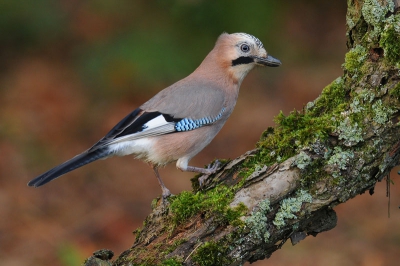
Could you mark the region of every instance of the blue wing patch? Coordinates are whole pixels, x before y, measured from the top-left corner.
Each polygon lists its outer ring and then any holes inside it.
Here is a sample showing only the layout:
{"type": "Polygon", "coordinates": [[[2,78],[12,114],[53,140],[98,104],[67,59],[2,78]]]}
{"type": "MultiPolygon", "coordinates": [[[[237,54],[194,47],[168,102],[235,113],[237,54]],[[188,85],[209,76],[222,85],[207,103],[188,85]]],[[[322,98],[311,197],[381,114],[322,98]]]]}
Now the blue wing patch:
{"type": "Polygon", "coordinates": [[[218,115],[214,117],[206,117],[198,119],[196,119],[186,118],[182,119],[175,124],[175,130],[180,132],[193,130],[213,123],[220,119],[222,115],[226,108],[222,108],[222,109],[218,115]]]}

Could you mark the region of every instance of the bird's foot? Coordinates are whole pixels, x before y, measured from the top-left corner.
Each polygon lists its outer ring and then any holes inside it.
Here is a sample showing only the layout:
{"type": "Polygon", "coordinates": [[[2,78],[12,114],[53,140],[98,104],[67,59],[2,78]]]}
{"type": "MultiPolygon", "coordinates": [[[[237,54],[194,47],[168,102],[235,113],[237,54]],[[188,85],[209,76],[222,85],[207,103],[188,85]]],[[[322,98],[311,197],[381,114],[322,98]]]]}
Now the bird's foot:
{"type": "Polygon", "coordinates": [[[214,173],[218,170],[221,165],[221,164],[219,160],[215,160],[214,163],[210,163],[207,167],[206,169],[210,171],[209,175],[210,174],[213,174],[214,173]]]}
{"type": "Polygon", "coordinates": [[[166,187],[162,187],[162,193],[161,197],[158,197],[156,201],[153,201],[152,206],[153,210],[155,208],[157,208],[157,206],[161,207],[161,209],[168,209],[169,203],[169,197],[173,196],[173,195],[166,187]]]}
{"type": "Polygon", "coordinates": [[[200,188],[202,188],[204,185],[209,176],[209,175],[213,174],[218,170],[221,165],[222,164],[218,161],[220,160],[215,160],[215,162],[211,164],[208,165],[207,168],[205,168],[202,176],[198,178],[200,188]]]}
{"type": "Polygon", "coordinates": [[[172,195],[169,189],[168,190],[165,186],[163,187],[162,188],[162,197],[163,201],[165,200],[172,195]]]}

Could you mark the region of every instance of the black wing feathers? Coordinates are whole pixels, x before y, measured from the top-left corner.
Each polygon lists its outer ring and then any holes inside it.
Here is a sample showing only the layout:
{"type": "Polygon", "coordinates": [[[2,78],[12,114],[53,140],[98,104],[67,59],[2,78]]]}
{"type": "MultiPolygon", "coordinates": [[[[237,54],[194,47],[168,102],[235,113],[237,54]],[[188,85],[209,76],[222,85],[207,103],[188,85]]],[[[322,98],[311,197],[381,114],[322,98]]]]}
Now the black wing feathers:
{"type": "Polygon", "coordinates": [[[181,119],[176,119],[169,115],[158,112],[157,111],[153,112],[144,112],[139,108],[138,108],[132,112],[119,122],[116,126],[111,129],[109,133],[88,150],[93,151],[104,146],[112,140],[121,137],[139,132],[143,130],[146,123],[158,116],[161,115],[169,122],[175,121],[179,121],[181,119]]]}
{"type": "Polygon", "coordinates": [[[136,109],[130,113],[124,118],[116,125],[100,140],[87,151],[91,151],[95,150],[110,140],[115,138],[120,134],[128,127],[134,123],[137,118],[137,116],[143,111],[139,108],[136,109]]]}

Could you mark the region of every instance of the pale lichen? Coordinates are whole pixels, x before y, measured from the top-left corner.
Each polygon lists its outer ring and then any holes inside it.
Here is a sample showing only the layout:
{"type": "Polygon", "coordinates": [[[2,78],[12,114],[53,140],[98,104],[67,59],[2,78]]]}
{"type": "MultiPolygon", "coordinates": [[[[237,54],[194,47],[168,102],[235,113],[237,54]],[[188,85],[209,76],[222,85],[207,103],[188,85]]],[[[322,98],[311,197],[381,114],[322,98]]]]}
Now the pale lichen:
{"type": "Polygon", "coordinates": [[[291,219],[296,219],[299,211],[300,211],[303,204],[304,203],[311,203],[312,201],[312,197],[310,194],[303,190],[298,190],[295,197],[285,199],[281,201],[281,204],[279,210],[276,215],[274,220],[273,223],[278,229],[286,225],[286,220],[291,219]]]}
{"type": "Polygon", "coordinates": [[[350,161],[350,160],[354,158],[354,153],[350,151],[343,151],[341,147],[335,147],[333,153],[327,162],[328,165],[332,165],[335,169],[331,175],[335,178],[342,176],[340,174],[340,170],[346,170],[347,166],[350,161]]]}
{"type": "Polygon", "coordinates": [[[265,199],[259,203],[257,211],[252,213],[251,216],[245,219],[245,226],[249,228],[250,230],[249,235],[254,239],[256,239],[260,241],[268,242],[268,241],[270,234],[266,227],[267,223],[267,214],[270,210],[270,203],[269,199],[265,199]]]}
{"type": "Polygon", "coordinates": [[[301,151],[296,157],[295,162],[294,160],[294,165],[296,165],[299,169],[303,170],[310,164],[312,160],[310,156],[306,153],[303,151],[301,151]]]}
{"type": "Polygon", "coordinates": [[[311,110],[315,105],[315,103],[313,102],[308,102],[305,107],[307,111],[308,110],[311,110]]]}
{"type": "Polygon", "coordinates": [[[364,102],[368,102],[371,103],[375,98],[375,94],[370,91],[367,90],[360,93],[361,100],[362,98],[364,102]]]}
{"type": "Polygon", "coordinates": [[[353,113],[359,113],[366,109],[360,104],[360,102],[359,98],[354,98],[352,103],[350,103],[350,107],[353,113]]]}
{"type": "Polygon", "coordinates": [[[380,99],[379,99],[372,105],[372,109],[374,113],[374,115],[373,120],[377,123],[381,124],[385,124],[389,119],[392,114],[396,112],[396,110],[384,105],[380,99]]]}
{"type": "Polygon", "coordinates": [[[370,41],[377,39],[379,35],[382,30],[383,24],[386,20],[385,17],[388,12],[393,12],[395,7],[393,1],[385,1],[386,3],[380,3],[383,1],[373,0],[365,0],[362,9],[362,14],[364,18],[367,23],[373,26],[373,28],[370,32],[368,37],[370,41]]]}
{"type": "Polygon", "coordinates": [[[355,145],[360,142],[363,141],[362,133],[363,133],[361,128],[359,127],[357,122],[352,123],[349,117],[347,117],[342,121],[340,122],[338,127],[337,127],[336,131],[339,135],[339,139],[345,141],[342,143],[346,146],[351,146],[355,145]]]}
{"type": "Polygon", "coordinates": [[[387,5],[381,5],[381,3],[377,0],[365,0],[362,9],[362,13],[364,18],[366,22],[376,27],[380,25],[385,18],[385,16],[389,11],[393,12],[395,6],[394,5],[393,1],[387,1],[387,5]]]}

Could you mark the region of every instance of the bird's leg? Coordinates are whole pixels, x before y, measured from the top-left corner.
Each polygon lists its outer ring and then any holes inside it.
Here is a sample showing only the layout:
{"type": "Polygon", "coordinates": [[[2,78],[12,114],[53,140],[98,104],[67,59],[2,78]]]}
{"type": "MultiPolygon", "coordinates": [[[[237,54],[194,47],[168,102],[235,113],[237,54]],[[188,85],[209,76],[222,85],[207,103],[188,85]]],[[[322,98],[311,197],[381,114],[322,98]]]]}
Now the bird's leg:
{"type": "Polygon", "coordinates": [[[208,168],[204,168],[189,166],[188,165],[184,171],[194,172],[201,173],[206,175],[210,175],[216,172],[217,171],[221,164],[218,160],[214,160],[216,161],[212,164],[210,164],[206,167],[208,168]]]}
{"type": "Polygon", "coordinates": [[[162,198],[164,199],[168,198],[171,194],[170,190],[165,186],[159,174],[157,166],[155,166],[153,165],[152,167],[159,183],[161,187],[162,191],[162,198]]]}

